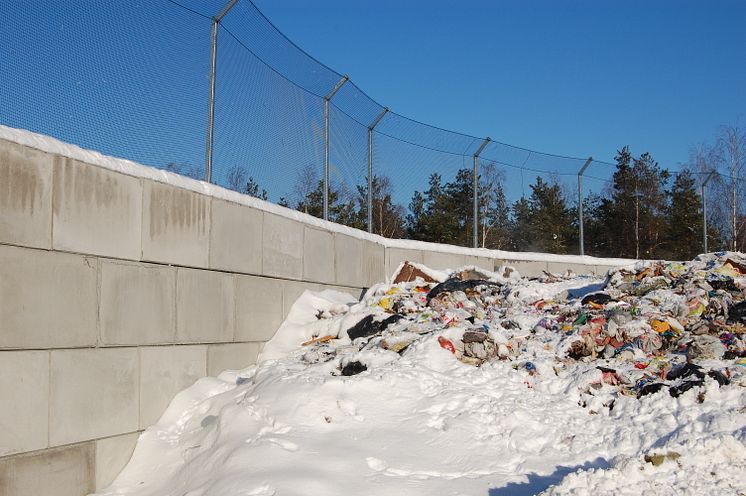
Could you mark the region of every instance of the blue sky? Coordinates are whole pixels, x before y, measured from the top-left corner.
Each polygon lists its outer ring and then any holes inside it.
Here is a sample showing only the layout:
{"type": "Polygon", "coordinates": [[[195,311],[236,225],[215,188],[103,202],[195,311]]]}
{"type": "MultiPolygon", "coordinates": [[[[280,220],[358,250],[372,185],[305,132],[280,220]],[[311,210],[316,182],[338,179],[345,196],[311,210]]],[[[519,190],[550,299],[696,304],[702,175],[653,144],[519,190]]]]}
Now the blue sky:
{"type": "Polygon", "coordinates": [[[712,139],[721,124],[746,124],[746,1],[530,1],[360,0],[356,1],[256,0],[256,5],[293,41],[336,71],[347,74],[373,98],[401,114],[442,127],[552,153],[611,159],[619,147],[629,144],[635,154],[650,151],[662,166],[674,168],[687,159],[690,146],[712,139]]]}
{"type": "MultiPolygon", "coordinates": [[[[370,96],[396,113],[436,126],[549,153],[611,161],[619,148],[629,144],[635,156],[648,150],[662,166],[676,170],[695,144],[712,140],[722,124],[746,124],[746,1],[533,1],[255,0],[257,7],[295,43],[339,73],[345,73],[370,96]]],[[[204,14],[195,14],[166,0],[126,1],[77,0],[73,2],[8,0],[0,3],[0,52],[0,123],[47,134],[84,147],[159,167],[174,161],[203,178],[210,50],[210,17],[228,0],[176,0],[204,14]]],[[[289,195],[303,167],[312,167],[319,176],[323,163],[321,99],[299,89],[261,63],[248,50],[271,60],[289,78],[304,78],[322,96],[337,79],[286,48],[274,34],[263,30],[246,0],[241,0],[223,22],[219,47],[215,141],[215,180],[225,185],[231,168],[240,167],[267,188],[273,201],[289,195]],[[232,40],[229,29],[241,38],[232,40]]],[[[377,172],[392,179],[397,200],[406,206],[414,190],[425,190],[428,174],[438,171],[449,181],[460,168],[471,167],[471,152],[454,156],[382,137],[387,130],[406,140],[412,129],[398,128],[397,119],[386,118],[377,129],[377,172]]],[[[366,180],[368,115],[362,125],[336,113],[331,126],[332,180],[352,191],[366,180]]],[[[503,170],[510,200],[528,194],[537,173],[516,169],[524,155],[507,150],[498,160],[510,160],[514,167],[503,170]]],[[[534,167],[563,174],[562,183],[572,192],[581,162],[546,159],[534,167]]],[[[602,189],[610,175],[614,168],[598,164],[588,170],[587,188],[602,189]]],[[[352,94],[347,87],[336,98],[337,105],[352,94]]],[[[417,129],[415,140],[427,137],[427,130],[417,129]]]]}

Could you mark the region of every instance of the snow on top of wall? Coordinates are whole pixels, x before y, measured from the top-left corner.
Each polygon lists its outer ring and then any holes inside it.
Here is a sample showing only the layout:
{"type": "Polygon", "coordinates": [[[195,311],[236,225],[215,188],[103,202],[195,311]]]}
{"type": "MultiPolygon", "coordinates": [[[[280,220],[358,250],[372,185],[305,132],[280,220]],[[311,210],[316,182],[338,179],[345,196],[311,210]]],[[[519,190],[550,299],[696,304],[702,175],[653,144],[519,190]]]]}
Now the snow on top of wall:
{"type": "Polygon", "coordinates": [[[531,261],[567,263],[616,267],[635,263],[635,260],[572,255],[564,255],[529,252],[514,252],[476,248],[471,248],[411,240],[391,239],[320,219],[307,214],[227,189],[223,187],[138,163],[125,159],[108,156],[44,135],[0,125],[0,139],[104,168],[130,176],[147,179],[171,185],[215,198],[243,205],[297,221],[318,228],[381,244],[387,247],[493,258],[510,261],[531,261]]]}

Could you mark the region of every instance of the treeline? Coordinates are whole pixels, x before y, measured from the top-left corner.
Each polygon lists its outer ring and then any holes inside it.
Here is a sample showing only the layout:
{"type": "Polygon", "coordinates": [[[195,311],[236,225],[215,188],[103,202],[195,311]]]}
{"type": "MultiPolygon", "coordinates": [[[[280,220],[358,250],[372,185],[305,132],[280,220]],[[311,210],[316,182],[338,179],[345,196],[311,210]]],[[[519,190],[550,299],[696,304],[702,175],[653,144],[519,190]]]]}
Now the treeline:
{"type": "MultiPolygon", "coordinates": [[[[715,143],[696,148],[688,165],[675,173],[661,167],[648,152],[635,157],[628,146],[616,152],[614,176],[603,191],[587,194],[584,200],[584,248],[587,255],[624,258],[686,260],[703,251],[703,205],[698,186],[710,171],[726,171],[712,176],[708,189],[712,195],[708,204],[708,247],[710,251],[726,249],[743,250],[746,245],[746,195],[737,176],[746,158],[746,137],[736,128],[723,128],[715,143]]],[[[556,177],[537,177],[530,187],[530,194],[512,202],[507,199],[504,173],[493,165],[480,167],[477,243],[479,247],[513,251],[532,251],[561,254],[577,254],[579,250],[579,231],[577,191],[564,189],[556,177]]],[[[465,168],[458,171],[451,182],[436,173],[430,174],[426,189],[414,193],[407,208],[393,201],[393,182],[388,177],[373,176],[373,232],[389,238],[403,238],[473,247],[473,171],[465,168]]],[[[356,186],[354,192],[339,185],[329,186],[329,220],[367,231],[367,188],[366,184],[356,186]]],[[[308,166],[299,172],[291,198],[280,198],[280,204],[320,218],[323,214],[323,184],[314,167],[308,166]]],[[[243,169],[235,168],[227,174],[230,188],[267,200],[267,193],[243,169]]]]}
{"type": "MultiPolygon", "coordinates": [[[[588,195],[584,202],[585,254],[605,257],[687,259],[702,251],[702,204],[693,172],[686,168],[674,175],[659,166],[648,152],[635,158],[626,146],[616,155],[616,169],[610,186],[606,191],[588,195]]],[[[492,249],[570,254],[578,254],[579,238],[576,192],[566,193],[557,179],[537,177],[530,187],[530,194],[511,203],[507,200],[503,175],[493,166],[482,167],[478,181],[479,205],[478,246],[492,249]]],[[[415,192],[407,209],[392,200],[392,184],[388,177],[373,177],[373,231],[384,236],[469,246],[473,244],[473,173],[471,169],[460,169],[452,181],[445,181],[438,173],[430,174],[427,189],[415,192]]],[[[358,186],[355,195],[334,186],[329,193],[329,219],[335,222],[365,230],[367,226],[367,185],[358,186]]],[[[319,180],[311,168],[306,168],[297,180],[293,201],[282,199],[281,204],[318,217],[323,216],[323,181],[319,180]]],[[[724,246],[719,230],[712,225],[709,240],[711,250],[720,249],[724,246]]]]}
{"type": "MultiPolygon", "coordinates": [[[[586,254],[605,257],[689,259],[702,251],[702,205],[693,172],[687,169],[673,175],[658,165],[648,152],[635,158],[626,146],[616,155],[616,169],[607,191],[588,195],[584,201],[584,237],[586,254]]],[[[566,193],[557,179],[537,177],[530,187],[530,195],[509,204],[506,200],[503,181],[479,177],[481,200],[478,246],[513,251],[533,251],[562,254],[577,254],[579,250],[579,229],[576,192],[566,193]]],[[[441,242],[455,242],[467,246],[472,245],[472,171],[464,169],[459,171],[455,181],[443,184],[437,173],[431,176],[428,190],[416,192],[411,203],[406,228],[410,238],[441,242]]],[[[710,249],[719,249],[723,245],[719,230],[713,226],[710,230],[710,249]]]]}
{"type": "MultiPolygon", "coordinates": [[[[615,156],[616,166],[611,187],[603,193],[590,195],[586,200],[584,206],[589,216],[585,225],[587,253],[599,256],[630,258],[686,260],[703,251],[703,231],[702,202],[697,190],[694,174],[690,169],[684,169],[673,175],[667,169],[662,169],[648,152],[634,158],[627,146],[615,156]]],[[[710,230],[709,249],[721,249],[722,239],[716,227],[712,226],[710,230]]]]}

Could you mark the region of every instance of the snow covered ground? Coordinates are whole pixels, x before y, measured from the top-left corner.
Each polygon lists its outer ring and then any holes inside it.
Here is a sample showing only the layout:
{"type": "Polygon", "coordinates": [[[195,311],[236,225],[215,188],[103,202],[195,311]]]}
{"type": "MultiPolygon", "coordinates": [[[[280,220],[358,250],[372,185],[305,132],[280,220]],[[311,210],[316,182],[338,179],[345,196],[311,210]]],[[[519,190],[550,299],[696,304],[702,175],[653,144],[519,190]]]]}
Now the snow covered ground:
{"type": "Polygon", "coordinates": [[[746,296],[746,269],[743,254],[706,255],[688,264],[640,264],[630,271],[617,271],[606,279],[556,276],[530,281],[507,269],[487,274],[472,269],[441,273],[420,268],[432,281],[419,280],[373,286],[361,302],[331,291],[303,294],[274,338],[266,346],[256,366],[203,379],[178,395],[158,423],[143,432],[130,463],[103,495],[173,496],[386,495],[746,494],[746,365],[741,304],[746,296]]]}

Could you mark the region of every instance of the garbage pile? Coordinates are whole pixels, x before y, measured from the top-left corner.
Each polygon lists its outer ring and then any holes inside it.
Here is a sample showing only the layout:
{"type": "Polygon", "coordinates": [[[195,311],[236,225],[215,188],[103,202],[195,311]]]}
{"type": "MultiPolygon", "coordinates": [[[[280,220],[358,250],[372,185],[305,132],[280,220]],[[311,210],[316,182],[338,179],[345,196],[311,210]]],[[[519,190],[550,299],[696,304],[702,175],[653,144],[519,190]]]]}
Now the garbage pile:
{"type": "Polygon", "coordinates": [[[584,297],[579,308],[556,319],[567,333],[564,341],[567,357],[576,360],[609,359],[615,364],[614,368],[598,366],[604,383],[619,387],[622,393],[640,397],[666,389],[675,397],[694,387],[703,385],[706,376],[724,386],[730,382],[731,367],[722,365],[746,365],[746,262],[737,254],[702,255],[688,264],[653,262],[640,264],[633,269],[620,269],[609,274],[604,290],[584,297]]]}
{"type": "Polygon", "coordinates": [[[371,367],[354,356],[365,350],[384,350],[405,356],[411,344],[432,337],[457,360],[476,367],[495,361],[509,361],[515,369],[525,374],[528,387],[540,373],[534,362],[538,357],[554,359],[551,373],[559,375],[568,367],[579,366],[587,368],[582,404],[599,403],[613,409],[613,398],[619,394],[641,397],[666,390],[674,398],[713,379],[721,386],[743,377],[746,370],[746,261],[742,253],[726,253],[701,255],[689,263],[641,262],[634,266],[611,271],[600,285],[587,276],[587,286],[582,285],[583,277],[548,275],[530,282],[507,266],[494,273],[470,267],[444,274],[416,264],[404,263],[395,273],[392,284],[379,284],[368,291],[363,300],[363,318],[337,335],[317,336],[306,342],[302,358],[307,364],[338,360],[337,374],[356,375],[371,367]],[[541,282],[549,289],[545,294],[525,290],[541,282]]]}
{"type": "Polygon", "coordinates": [[[336,290],[306,291],[296,300],[274,337],[264,345],[256,365],[201,380],[177,395],[158,423],[143,431],[130,464],[104,495],[171,496],[206,493],[217,496],[291,494],[295,495],[404,494],[410,495],[531,493],[554,494],[740,494],[746,486],[746,361],[745,348],[746,254],[722,253],[703,255],[688,263],[647,262],[613,271],[603,277],[547,274],[529,280],[507,266],[492,272],[472,267],[439,272],[417,264],[403,264],[389,282],[371,287],[361,299],[336,290]]]}

